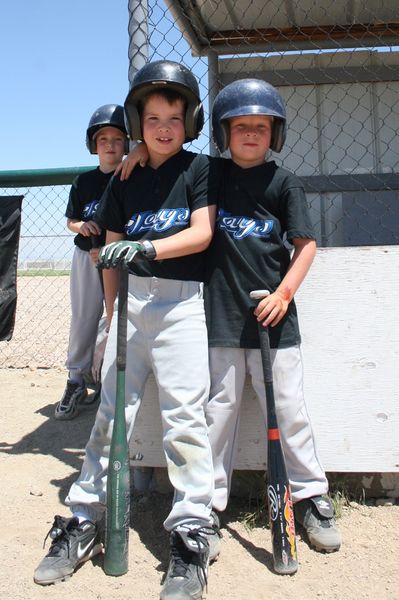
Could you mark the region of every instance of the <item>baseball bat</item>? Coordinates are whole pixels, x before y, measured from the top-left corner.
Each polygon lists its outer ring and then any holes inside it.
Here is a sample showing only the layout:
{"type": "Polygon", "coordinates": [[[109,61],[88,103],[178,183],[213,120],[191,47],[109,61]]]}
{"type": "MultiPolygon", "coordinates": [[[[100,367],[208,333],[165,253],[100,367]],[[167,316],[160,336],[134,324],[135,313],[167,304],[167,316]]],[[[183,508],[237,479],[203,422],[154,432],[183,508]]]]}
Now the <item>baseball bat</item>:
{"type": "Polygon", "coordinates": [[[107,486],[107,510],[104,570],[107,575],[119,576],[125,574],[128,570],[128,551],[130,516],[130,476],[128,443],[126,432],[125,407],[125,379],[127,335],[127,307],[128,285],[128,272],[127,268],[121,268],[120,273],[118,301],[116,368],[116,398],[113,431],[110,449],[107,486]]]}
{"type": "MultiPolygon", "coordinates": [[[[296,572],[298,567],[294,515],[290,488],[283,451],[280,439],[280,432],[276,412],[274,393],[268,329],[258,322],[258,329],[265,388],[267,411],[267,489],[269,522],[271,531],[274,569],[278,574],[292,574],[296,572]]],[[[251,299],[260,300],[270,294],[268,290],[255,290],[250,293],[251,299]]]]}

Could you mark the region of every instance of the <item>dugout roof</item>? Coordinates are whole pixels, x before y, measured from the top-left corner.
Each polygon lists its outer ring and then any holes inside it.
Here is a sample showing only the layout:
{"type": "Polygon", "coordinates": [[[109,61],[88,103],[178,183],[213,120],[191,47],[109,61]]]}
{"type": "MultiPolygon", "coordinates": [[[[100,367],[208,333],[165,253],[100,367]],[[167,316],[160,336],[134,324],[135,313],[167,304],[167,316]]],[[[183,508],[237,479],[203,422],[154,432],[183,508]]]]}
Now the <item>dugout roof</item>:
{"type": "Polygon", "coordinates": [[[299,0],[229,0],[167,0],[167,4],[194,53],[198,55],[204,55],[212,51],[218,54],[239,54],[257,51],[266,52],[288,50],[394,45],[398,43],[399,25],[398,0],[299,0]]]}

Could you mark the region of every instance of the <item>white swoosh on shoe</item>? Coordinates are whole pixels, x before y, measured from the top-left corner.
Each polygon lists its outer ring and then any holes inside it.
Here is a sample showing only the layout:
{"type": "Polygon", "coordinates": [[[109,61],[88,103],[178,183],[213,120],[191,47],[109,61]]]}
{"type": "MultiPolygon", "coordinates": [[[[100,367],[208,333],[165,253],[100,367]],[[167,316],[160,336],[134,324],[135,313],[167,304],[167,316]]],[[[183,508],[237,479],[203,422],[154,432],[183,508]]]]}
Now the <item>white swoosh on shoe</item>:
{"type": "Polygon", "coordinates": [[[94,542],[94,540],[90,540],[85,546],[81,546],[79,543],[77,550],[77,556],[80,561],[85,555],[94,542]]]}

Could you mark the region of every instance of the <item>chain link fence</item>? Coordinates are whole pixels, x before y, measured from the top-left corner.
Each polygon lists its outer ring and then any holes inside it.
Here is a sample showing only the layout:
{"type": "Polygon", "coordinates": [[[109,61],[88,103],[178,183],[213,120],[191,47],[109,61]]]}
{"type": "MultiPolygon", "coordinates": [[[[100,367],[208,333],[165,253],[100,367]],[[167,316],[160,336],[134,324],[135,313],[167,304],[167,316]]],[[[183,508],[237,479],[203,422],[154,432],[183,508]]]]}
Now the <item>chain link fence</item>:
{"type": "MultiPolygon", "coordinates": [[[[288,133],[284,151],[272,158],[301,177],[306,189],[319,247],[399,244],[399,45],[399,23],[396,0],[337,0],[329,2],[318,0],[177,0],[128,0],[125,23],[129,34],[129,81],[147,60],[170,59],[187,65],[199,80],[206,118],[203,134],[188,147],[195,151],[215,154],[209,123],[209,111],[216,93],[226,84],[238,78],[257,77],[268,81],[278,88],[287,105],[288,133]]],[[[60,367],[65,361],[69,323],[69,271],[73,248],[73,236],[67,230],[64,214],[71,181],[83,168],[46,171],[0,173],[0,195],[24,195],[19,263],[17,320],[13,340],[0,345],[0,366],[60,367]]]]}

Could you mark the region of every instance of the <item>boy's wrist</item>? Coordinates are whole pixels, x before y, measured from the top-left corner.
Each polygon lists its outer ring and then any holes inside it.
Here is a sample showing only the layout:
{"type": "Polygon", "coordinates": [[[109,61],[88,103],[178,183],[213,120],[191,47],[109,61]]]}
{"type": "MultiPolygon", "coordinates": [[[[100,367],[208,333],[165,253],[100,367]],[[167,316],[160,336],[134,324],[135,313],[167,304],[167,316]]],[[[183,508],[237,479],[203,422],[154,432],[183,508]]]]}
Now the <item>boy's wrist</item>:
{"type": "Polygon", "coordinates": [[[140,243],[142,245],[143,249],[142,254],[149,260],[153,260],[155,259],[157,254],[154,246],[150,240],[141,240],[140,243]]]}

